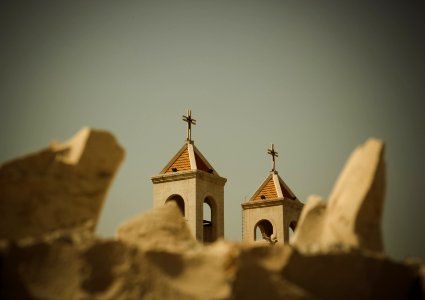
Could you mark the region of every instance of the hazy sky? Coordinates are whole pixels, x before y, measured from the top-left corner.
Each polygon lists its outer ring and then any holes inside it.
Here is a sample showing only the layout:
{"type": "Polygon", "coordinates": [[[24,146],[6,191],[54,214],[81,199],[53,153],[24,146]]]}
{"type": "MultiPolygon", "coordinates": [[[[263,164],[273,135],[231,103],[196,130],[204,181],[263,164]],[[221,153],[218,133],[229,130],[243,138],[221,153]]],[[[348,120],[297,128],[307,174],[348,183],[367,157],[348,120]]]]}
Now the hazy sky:
{"type": "Polygon", "coordinates": [[[225,189],[225,237],[234,240],[241,239],[241,203],[255,191],[268,174],[271,162],[265,151],[274,142],[279,153],[276,169],[302,202],[312,193],[327,197],[350,152],[370,136],[385,139],[388,168],[388,183],[383,226],[387,253],[396,258],[413,255],[425,258],[425,198],[424,194],[425,148],[424,93],[425,83],[425,18],[423,8],[411,3],[392,5],[357,1],[347,4],[318,1],[308,4],[297,1],[67,1],[0,1],[0,162],[42,148],[54,139],[65,140],[84,126],[107,129],[114,133],[128,153],[107,198],[98,227],[100,235],[112,235],[117,225],[135,214],[152,208],[152,187],[150,176],[157,174],[185,142],[185,125],[180,118],[189,107],[198,121],[193,131],[196,145],[220,174],[228,179],[225,189]]]}

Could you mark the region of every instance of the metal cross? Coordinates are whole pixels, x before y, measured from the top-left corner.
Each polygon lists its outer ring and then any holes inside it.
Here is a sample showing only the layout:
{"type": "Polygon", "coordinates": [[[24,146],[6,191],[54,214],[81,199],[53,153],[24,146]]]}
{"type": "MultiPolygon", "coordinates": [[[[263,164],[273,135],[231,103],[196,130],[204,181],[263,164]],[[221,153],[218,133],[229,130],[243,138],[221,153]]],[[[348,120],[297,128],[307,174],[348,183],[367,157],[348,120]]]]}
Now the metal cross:
{"type": "Polygon", "coordinates": [[[187,111],[187,116],[183,115],[183,119],[182,120],[188,124],[187,127],[187,137],[186,139],[188,143],[190,143],[192,142],[191,137],[191,124],[196,125],[196,120],[192,118],[191,114],[191,110],[189,108],[187,111]]]}
{"type": "Polygon", "coordinates": [[[275,157],[278,157],[278,151],[277,153],[274,149],[274,144],[271,144],[271,148],[269,149],[268,150],[268,155],[269,153],[272,157],[272,168],[271,172],[275,172],[275,157]]]}

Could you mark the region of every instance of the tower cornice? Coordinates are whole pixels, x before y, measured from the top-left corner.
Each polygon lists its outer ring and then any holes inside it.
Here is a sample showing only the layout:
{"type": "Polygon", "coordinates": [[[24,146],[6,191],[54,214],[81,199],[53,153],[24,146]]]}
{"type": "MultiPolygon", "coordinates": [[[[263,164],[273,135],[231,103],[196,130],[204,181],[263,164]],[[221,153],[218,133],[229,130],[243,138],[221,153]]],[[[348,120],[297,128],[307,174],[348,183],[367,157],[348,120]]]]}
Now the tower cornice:
{"type": "Polygon", "coordinates": [[[154,176],[151,177],[151,181],[155,184],[159,183],[177,181],[181,180],[185,180],[195,178],[211,182],[216,184],[220,184],[224,186],[228,179],[216,175],[205,172],[201,170],[189,170],[187,171],[183,171],[172,173],[167,173],[154,176]]]}
{"type": "Polygon", "coordinates": [[[245,209],[255,208],[262,207],[266,207],[282,205],[288,206],[301,209],[305,205],[302,203],[297,199],[281,198],[275,198],[277,199],[272,199],[257,201],[248,201],[240,204],[245,209]]]}

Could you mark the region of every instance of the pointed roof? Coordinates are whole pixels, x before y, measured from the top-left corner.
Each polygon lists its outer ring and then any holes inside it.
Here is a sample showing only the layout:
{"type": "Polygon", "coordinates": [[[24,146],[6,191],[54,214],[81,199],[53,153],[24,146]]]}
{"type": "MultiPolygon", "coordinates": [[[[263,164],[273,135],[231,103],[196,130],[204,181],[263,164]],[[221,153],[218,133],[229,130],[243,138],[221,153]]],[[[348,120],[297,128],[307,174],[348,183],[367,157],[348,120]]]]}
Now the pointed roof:
{"type": "Polygon", "coordinates": [[[248,201],[254,201],[269,200],[287,198],[295,200],[297,198],[295,195],[278,174],[276,171],[272,171],[263,182],[253,195],[248,201]]]}
{"type": "Polygon", "coordinates": [[[160,174],[172,173],[184,171],[190,171],[199,170],[213,174],[219,176],[218,174],[211,165],[196,147],[193,143],[187,141],[183,146],[169,162],[163,169],[160,174]]]}

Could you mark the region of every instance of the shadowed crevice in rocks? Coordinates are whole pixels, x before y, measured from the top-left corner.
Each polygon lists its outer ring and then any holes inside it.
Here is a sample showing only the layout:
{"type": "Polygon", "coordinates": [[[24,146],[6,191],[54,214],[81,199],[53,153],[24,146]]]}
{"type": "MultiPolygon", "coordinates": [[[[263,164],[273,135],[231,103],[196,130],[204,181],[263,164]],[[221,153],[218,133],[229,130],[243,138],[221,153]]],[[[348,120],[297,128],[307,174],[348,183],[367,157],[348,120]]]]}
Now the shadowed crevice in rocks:
{"type": "Polygon", "coordinates": [[[82,285],[83,289],[91,293],[101,292],[106,290],[115,281],[115,270],[119,265],[124,263],[125,259],[124,255],[126,251],[125,245],[115,241],[108,241],[103,243],[97,244],[90,248],[82,256],[85,262],[83,272],[88,277],[83,280],[82,285]]]}
{"type": "Polygon", "coordinates": [[[349,252],[314,254],[302,254],[294,249],[289,254],[281,273],[283,277],[308,291],[312,294],[324,299],[406,299],[414,287],[414,283],[416,275],[414,271],[408,268],[404,265],[393,261],[382,255],[370,252],[355,251],[349,252]]]}
{"type": "Polygon", "coordinates": [[[161,252],[152,251],[148,251],[146,254],[147,259],[160,269],[161,272],[172,277],[176,277],[180,275],[184,268],[184,261],[181,254],[161,251],[161,252]]]}
{"type": "Polygon", "coordinates": [[[285,251],[288,248],[276,247],[272,248],[265,246],[258,247],[253,248],[243,249],[239,255],[237,263],[238,267],[232,287],[234,299],[289,299],[304,300],[308,299],[312,300],[317,298],[305,290],[281,275],[280,271],[285,261],[285,251]]]}

